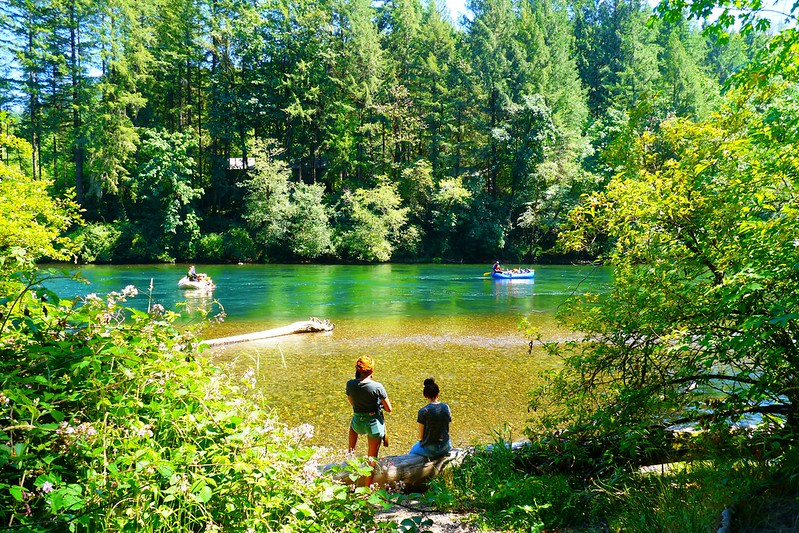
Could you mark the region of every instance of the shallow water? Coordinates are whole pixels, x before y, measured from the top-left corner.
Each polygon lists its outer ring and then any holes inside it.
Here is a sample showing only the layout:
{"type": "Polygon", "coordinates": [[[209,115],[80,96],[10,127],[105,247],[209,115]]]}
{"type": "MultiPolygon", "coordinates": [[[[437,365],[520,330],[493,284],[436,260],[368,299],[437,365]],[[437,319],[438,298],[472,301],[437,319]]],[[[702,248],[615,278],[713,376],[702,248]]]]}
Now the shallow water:
{"type": "MultiPolygon", "coordinates": [[[[103,293],[132,284],[143,290],[153,283],[152,301],[170,307],[185,303],[186,309],[213,308],[215,299],[225,308],[227,319],[207,332],[208,338],[255,332],[315,316],[333,322],[336,328],[330,333],[305,334],[215,348],[212,357],[218,364],[229,364],[236,375],[254,369],[258,389],[267,397],[283,421],[292,426],[310,422],[316,429],[311,443],[331,448],[331,456],[344,452],[351,409],[344,393],[345,382],[352,376],[356,358],[367,353],[376,359],[375,379],[384,384],[395,409],[386,419],[391,443],[388,453],[400,453],[409,449],[416,437],[416,412],[425,402],[421,392],[423,379],[434,376],[442,389],[441,400],[449,404],[453,415],[451,430],[453,446],[490,442],[499,431],[509,438],[520,438],[527,419],[528,392],[539,382],[539,373],[557,364],[538,351],[528,352],[528,341],[517,326],[524,316],[550,340],[571,335],[556,325],[554,313],[570,294],[603,289],[610,279],[610,270],[584,266],[537,266],[535,281],[493,281],[482,276],[486,265],[388,265],[366,266],[294,265],[210,265],[196,268],[211,275],[218,286],[212,296],[177,290],[176,284],[187,268],[180,266],[94,266],[81,269],[92,285],[86,286],[63,282],[56,289],[70,294],[103,293]]],[[[146,308],[149,300],[141,295],[130,304],[146,308]]],[[[359,452],[365,451],[365,442],[359,442],[359,452]]]]}

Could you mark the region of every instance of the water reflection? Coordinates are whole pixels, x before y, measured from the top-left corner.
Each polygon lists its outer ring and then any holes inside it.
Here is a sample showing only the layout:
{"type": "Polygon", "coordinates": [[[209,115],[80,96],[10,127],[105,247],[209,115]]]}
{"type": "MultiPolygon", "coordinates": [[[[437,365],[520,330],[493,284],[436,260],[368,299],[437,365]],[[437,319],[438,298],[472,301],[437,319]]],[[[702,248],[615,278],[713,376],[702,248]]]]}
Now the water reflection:
{"type": "Polygon", "coordinates": [[[193,316],[199,314],[204,315],[208,314],[212,311],[214,299],[213,291],[207,290],[183,290],[186,313],[193,316]]]}

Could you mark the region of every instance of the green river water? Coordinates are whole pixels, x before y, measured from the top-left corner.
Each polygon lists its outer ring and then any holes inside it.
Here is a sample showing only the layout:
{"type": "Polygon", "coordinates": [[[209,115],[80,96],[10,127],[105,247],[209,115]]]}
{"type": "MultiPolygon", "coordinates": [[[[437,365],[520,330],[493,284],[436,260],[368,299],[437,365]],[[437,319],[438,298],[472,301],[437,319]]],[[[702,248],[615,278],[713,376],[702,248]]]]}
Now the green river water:
{"type": "MultiPolygon", "coordinates": [[[[488,265],[389,265],[365,266],[313,265],[198,265],[197,271],[209,273],[218,285],[212,296],[178,290],[176,284],[187,268],[183,265],[86,266],[80,269],[91,285],[60,281],[52,287],[65,296],[90,293],[104,294],[131,284],[144,291],[153,283],[153,300],[169,308],[185,303],[188,310],[213,307],[215,299],[225,310],[227,319],[207,332],[208,338],[255,332],[315,316],[335,324],[333,332],[290,336],[217,348],[210,356],[237,376],[254,370],[258,390],[268,398],[282,421],[292,426],[307,423],[314,425],[312,444],[329,448],[331,458],[344,453],[351,410],[344,391],[345,382],[353,375],[355,359],[366,353],[377,360],[374,378],[385,385],[395,410],[386,417],[391,446],[380,454],[404,454],[416,438],[416,411],[426,403],[421,393],[423,379],[434,376],[442,389],[441,400],[449,404],[453,415],[451,434],[454,446],[491,442],[497,432],[513,439],[521,438],[527,418],[528,391],[536,384],[540,372],[556,364],[538,351],[528,354],[528,341],[517,327],[521,318],[526,317],[550,339],[571,335],[555,325],[554,313],[569,295],[590,290],[604,290],[612,277],[609,269],[586,266],[537,266],[535,280],[495,281],[482,276],[488,265]]],[[[141,294],[128,304],[146,309],[148,298],[141,294]]],[[[365,453],[365,442],[359,442],[358,453],[365,453]]]]}

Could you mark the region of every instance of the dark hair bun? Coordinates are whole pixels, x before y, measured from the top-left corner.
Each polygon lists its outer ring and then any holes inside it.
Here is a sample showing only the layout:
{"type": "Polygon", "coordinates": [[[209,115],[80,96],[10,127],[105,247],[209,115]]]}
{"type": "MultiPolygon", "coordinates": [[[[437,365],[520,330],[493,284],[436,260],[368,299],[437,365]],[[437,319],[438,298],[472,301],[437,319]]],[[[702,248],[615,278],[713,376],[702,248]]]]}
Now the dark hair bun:
{"type": "Polygon", "coordinates": [[[423,393],[424,397],[430,399],[434,399],[439,395],[440,391],[439,386],[435,382],[434,378],[427,378],[424,382],[424,386],[423,393]]]}

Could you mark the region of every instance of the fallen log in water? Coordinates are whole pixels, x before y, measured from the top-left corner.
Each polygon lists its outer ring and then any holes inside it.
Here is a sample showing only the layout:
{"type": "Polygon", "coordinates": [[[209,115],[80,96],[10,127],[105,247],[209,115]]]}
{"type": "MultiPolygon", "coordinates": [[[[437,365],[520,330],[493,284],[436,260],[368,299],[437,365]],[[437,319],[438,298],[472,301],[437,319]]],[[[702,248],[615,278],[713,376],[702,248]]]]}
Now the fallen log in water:
{"type": "Polygon", "coordinates": [[[312,316],[309,320],[296,322],[285,326],[248,334],[244,334],[216,339],[207,340],[203,342],[212,347],[221,346],[236,343],[259,340],[300,333],[305,333],[331,331],[335,326],[327,320],[321,320],[312,316]]]}

